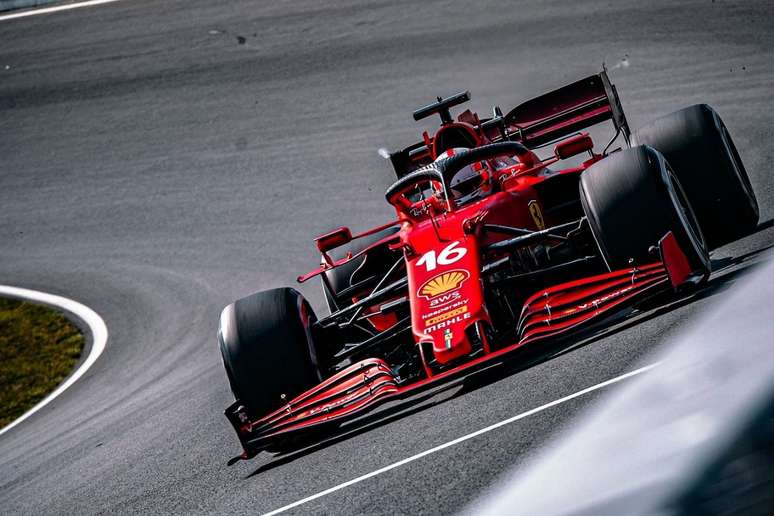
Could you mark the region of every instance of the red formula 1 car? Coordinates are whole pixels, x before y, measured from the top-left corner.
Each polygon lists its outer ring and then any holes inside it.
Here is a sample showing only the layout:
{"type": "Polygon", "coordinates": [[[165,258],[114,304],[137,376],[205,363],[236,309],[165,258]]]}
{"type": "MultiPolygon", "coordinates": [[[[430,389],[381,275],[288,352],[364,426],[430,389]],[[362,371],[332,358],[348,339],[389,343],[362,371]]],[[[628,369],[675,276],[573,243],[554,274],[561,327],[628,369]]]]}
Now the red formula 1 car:
{"type": "Polygon", "coordinates": [[[522,346],[538,346],[630,311],[639,302],[655,294],[688,288],[705,280],[711,271],[708,250],[743,236],[757,226],[758,208],[747,174],[728,131],[714,109],[698,104],[663,117],[631,135],[616,91],[604,71],[521,104],[505,115],[495,106],[492,117],[482,118],[466,109],[454,120],[449,109],[470,99],[466,91],[413,112],[415,121],[438,113],[442,123],[433,136],[425,132],[421,141],[389,156],[398,178],[385,194],[398,215],[394,221],[354,236],[345,226],[315,239],[323,258],[319,267],[297,279],[301,282],[320,277],[330,313],[318,318],[298,291],[287,287],[259,292],[228,305],[222,312],[218,337],[226,372],[236,400],[225,412],[245,450],[232,461],[250,458],[262,450],[285,451],[386,401],[401,398],[500,360],[522,346]],[[586,128],[611,120],[615,134],[597,151],[586,128]],[[610,150],[620,137],[626,148],[610,150]]]}

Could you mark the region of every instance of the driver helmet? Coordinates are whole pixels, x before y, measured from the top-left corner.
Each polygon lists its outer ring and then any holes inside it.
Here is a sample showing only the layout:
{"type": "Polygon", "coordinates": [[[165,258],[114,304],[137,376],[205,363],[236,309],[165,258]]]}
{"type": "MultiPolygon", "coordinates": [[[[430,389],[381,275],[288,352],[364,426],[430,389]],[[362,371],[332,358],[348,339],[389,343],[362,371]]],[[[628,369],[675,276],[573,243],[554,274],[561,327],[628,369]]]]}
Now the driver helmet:
{"type": "MultiPolygon", "coordinates": [[[[482,182],[482,171],[485,167],[484,162],[477,162],[466,166],[457,171],[451,180],[449,186],[456,201],[477,192],[482,182]]],[[[452,148],[441,153],[435,161],[436,163],[462,152],[468,151],[470,149],[462,148],[452,148]]]]}

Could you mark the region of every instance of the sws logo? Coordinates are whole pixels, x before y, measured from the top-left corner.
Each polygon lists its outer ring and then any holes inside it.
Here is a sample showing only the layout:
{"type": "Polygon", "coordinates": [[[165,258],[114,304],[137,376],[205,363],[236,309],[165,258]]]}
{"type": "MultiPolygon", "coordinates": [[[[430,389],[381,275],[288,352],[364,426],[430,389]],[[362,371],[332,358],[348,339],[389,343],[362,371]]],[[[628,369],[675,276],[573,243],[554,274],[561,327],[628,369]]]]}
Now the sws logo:
{"type": "Polygon", "coordinates": [[[462,297],[459,292],[452,292],[440,295],[429,300],[429,304],[430,308],[438,308],[449,304],[455,302],[459,303],[462,297]]]}
{"type": "Polygon", "coordinates": [[[418,295],[430,299],[447,293],[459,289],[464,281],[469,277],[469,273],[464,270],[453,270],[438,275],[430,279],[423,284],[418,291],[418,295]]]}

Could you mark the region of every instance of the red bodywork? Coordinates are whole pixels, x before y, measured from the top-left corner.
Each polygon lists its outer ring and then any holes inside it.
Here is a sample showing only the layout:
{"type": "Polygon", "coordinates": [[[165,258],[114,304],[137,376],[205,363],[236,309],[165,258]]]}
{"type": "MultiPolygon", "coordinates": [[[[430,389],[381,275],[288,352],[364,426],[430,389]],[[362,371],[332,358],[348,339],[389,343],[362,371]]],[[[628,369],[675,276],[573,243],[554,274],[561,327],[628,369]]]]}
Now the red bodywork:
{"type": "MultiPolygon", "coordinates": [[[[243,459],[301,432],[349,419],[387,400],[406,397],[439,382],[463,375],[501,358],[524,345],[566,334],[592,321],[617,312],[649,294],[677,288],[690,281],[694,272],[671,232],[655,243],[660,252],[650,263],[578,278],[522,294],[523,301],[510,334],[510,341],[493,348],[486,329],[494,324],[487,306],[484,267],[508,254],[487,247],[507,236],[483,230],[484,224],[522,228],[529,232],[538,232],[568,221],[553,219],[541,196],[541,185],[563,176],[576,176],[605,156],[592,152],[589,134],[570,134],[578,128],[609,119],[628,137],[628,130],[614,90],[603,73],[570,85],[513,109],[498,124],[483,122],[466,110],[456,121],[445,123],[432,138],[425,132],[422,141],[393,159],[407,175],[429,164],[444,150],[438,144],[454,130],[469,135],[473,148],[518,135],[518,142],[538,144],[564,137],[556,146],[553,156],[542,160],[532,151],[504,159],[490,159],[484,189],[488,184],[492,192],[458,207],[451,199],[426,198],[412,201],[409,188],[392,193],[388,200],[396,207],[397,220],[356,236],[355,240],[394,225],[401,229],[358,253],[334,261],[327,251],[353,239],[347,228],[341,228],[316,239],[324,258],[320,267],[298,278],[301,283],[383,245],[404,252],[412,335],[422,360],[423,375],[405,382],[383,358],[360,359],[271,413],[254,420],[237,400],[226,412],[244,445],[243,459]],[[554,170],[548,166],[585,151],[589,158],[579,166],[554,170]]],[[[398,320],[390,314],[379,315],[377,307],[370,307],[374,316],[371,322],[378,331],[387,329],[398,320]]]]}

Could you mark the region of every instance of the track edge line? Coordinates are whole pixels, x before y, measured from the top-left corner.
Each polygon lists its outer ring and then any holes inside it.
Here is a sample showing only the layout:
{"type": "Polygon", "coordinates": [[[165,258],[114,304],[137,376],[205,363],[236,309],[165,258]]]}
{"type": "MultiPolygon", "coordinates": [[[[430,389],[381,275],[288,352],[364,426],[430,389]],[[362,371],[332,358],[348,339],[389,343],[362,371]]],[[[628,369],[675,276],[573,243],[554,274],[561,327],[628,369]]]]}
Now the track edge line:
{"type": "Polygon", "coordinates": [[[50,393],[39,402],[8,425],[0,429],[0,436],[17,426],[47,405],[63,393],[83,376],[94,364],[105,349],[109,335],[107,326],[101,316],[87,306],[66,297],[34,290],[4,285],[0,285],[0,294],[10,297],[52,306],[75,316],[85,324],[91,334],[91,344],[88,355],[84,361],[61,383],[50,393]]]}

